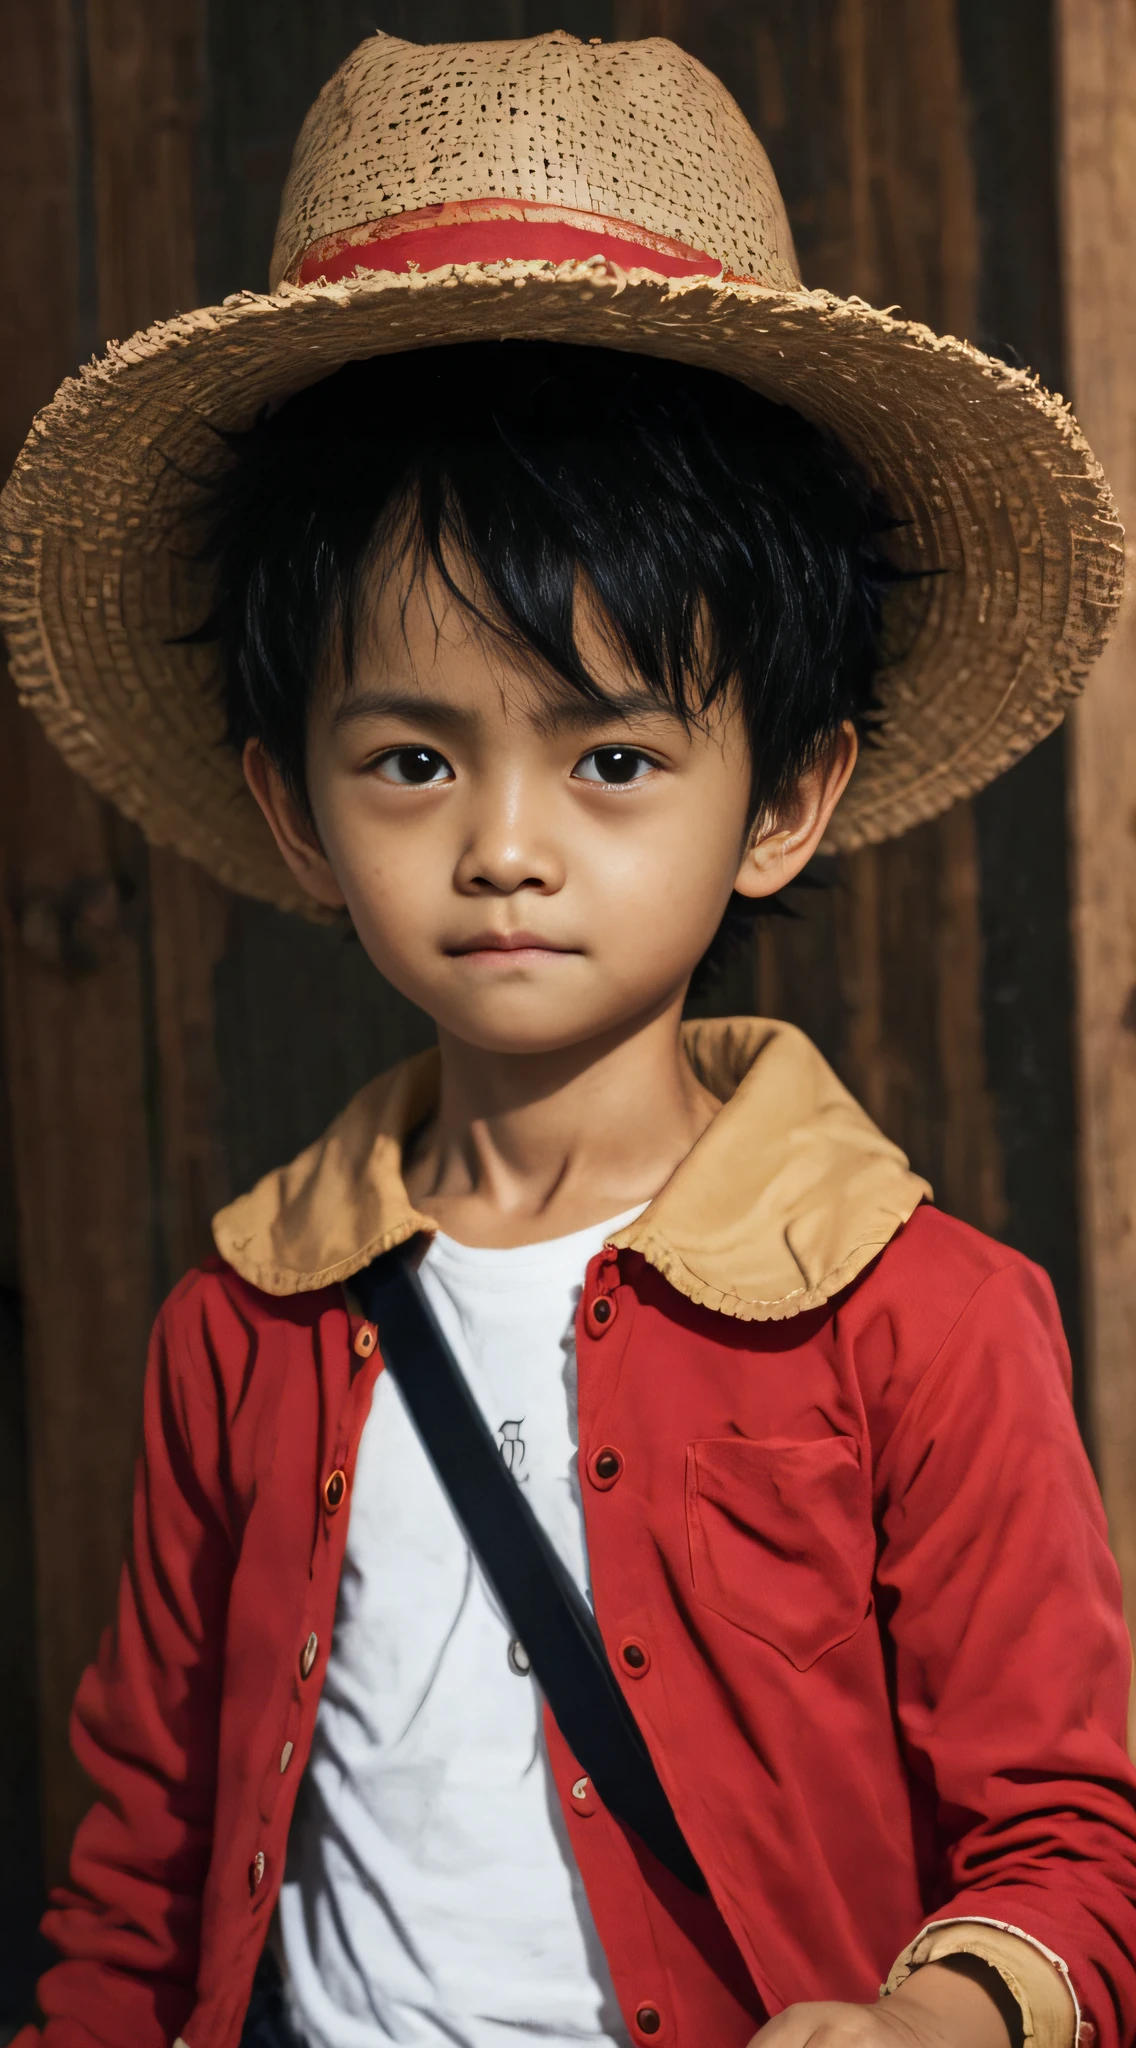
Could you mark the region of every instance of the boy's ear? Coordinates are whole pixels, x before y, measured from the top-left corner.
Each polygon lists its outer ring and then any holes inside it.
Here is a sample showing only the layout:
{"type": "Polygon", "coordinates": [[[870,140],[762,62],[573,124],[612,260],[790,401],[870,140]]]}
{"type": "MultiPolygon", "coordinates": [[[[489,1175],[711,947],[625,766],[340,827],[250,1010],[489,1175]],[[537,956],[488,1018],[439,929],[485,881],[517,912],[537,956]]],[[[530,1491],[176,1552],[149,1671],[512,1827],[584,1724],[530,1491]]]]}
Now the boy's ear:
{"type": "Polygon", "coordinates": [[[302,807],[288,790],[278,770],[258,740],[252,738],[244,745],[242,764],[247,785],[266,819],[283,859],[309,895],[326,907],[336,909],[344,908],[344,898],[310,821],[302,807]]]}
{"type": "Polygon", "coordinates": [[[753,828],[734,885],[736,892],[753,900],[774,894],[796,878],[819,847],[832,815],[854,769],[858,752],[858,738],[850,721],[845,721],[822,757],[802,774],[791,793],[772,815],[763,815],[753,828]]]}

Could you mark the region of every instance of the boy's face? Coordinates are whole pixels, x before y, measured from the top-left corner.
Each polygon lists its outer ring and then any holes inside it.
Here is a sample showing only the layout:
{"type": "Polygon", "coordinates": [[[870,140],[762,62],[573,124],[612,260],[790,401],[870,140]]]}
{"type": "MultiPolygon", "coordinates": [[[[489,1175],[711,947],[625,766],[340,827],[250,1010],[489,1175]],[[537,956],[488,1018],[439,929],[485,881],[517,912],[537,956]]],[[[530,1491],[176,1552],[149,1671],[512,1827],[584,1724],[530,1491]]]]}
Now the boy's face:
{"type": "Polygon", "coordinates": [[[433,580],[401,586],[390,576],[383,585],[350,685],[320,691],[311,714],[307,763],[309,799],[318,840],[256,742],[246,751],[246,774],[289,864],[320,902],[347,906],[359,938],[377,969],[435,1020],[440,1032],[497,1054],[542,1053],[619,1034],[680,998],[736,887],[751,896],[773,892],[799,870],[818,842],[856,756],[854,735],[841,736],[833,760],[803,779],[798,802],[754,844],[749,844],[751,764],[741,718],[732,705],[713,711],[704,724],[684,726],[607,647],[595,618],[583,617],[577,631],[584,661],[619,706],[614,711],[538,676],[537,667],[485,630],[433,580]]]}

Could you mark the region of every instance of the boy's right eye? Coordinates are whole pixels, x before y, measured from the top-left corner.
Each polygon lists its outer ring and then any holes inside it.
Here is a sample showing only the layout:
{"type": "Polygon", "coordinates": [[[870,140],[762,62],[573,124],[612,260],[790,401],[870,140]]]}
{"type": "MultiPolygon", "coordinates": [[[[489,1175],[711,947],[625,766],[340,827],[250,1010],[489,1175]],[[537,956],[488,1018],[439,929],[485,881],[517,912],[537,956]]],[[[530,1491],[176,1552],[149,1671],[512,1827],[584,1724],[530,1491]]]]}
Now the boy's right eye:
{"type": "Polygon", "coordinates": [[[403,786],[421,786],[453,779],[453,770],[443,756],[434,749],[421,746],[407,746],[391,750],[380,757],[374,765],[377,773],[390,782],[403,786]]]}

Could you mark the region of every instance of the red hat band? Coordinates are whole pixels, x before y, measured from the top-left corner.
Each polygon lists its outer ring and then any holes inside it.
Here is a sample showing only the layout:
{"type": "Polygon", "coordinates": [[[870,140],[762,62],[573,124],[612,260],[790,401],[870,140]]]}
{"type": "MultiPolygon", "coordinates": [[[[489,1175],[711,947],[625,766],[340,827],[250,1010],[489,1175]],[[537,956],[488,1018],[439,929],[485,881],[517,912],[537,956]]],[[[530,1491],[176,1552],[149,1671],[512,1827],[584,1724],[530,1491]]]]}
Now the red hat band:
{"type": "Polygon", "coordinates": [[[332,283],[365,271],[404,273],[413,268],[428,272],[451,265],[527,261],[561,262],[584,261],[597,255],[624,270],[643,268],[662,276],[724,278],[722,263],[704,252],[633,223],[559,205],[518,198],[488,198],[440,204],[367,222],[309,245],[287,280],[299,286],[319,281],[332,283]]]}

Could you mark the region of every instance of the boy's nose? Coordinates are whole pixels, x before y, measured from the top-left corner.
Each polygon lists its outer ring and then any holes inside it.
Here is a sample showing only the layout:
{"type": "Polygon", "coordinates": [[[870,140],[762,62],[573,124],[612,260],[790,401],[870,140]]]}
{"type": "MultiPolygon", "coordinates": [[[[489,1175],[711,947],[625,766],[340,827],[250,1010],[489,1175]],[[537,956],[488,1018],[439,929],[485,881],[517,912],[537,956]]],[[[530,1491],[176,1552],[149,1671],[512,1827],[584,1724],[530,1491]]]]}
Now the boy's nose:
{"type": "Polygon", "coordinates": [[[474,823],[458,863],[455,878],[459,890],[471,893],[489,892],[507,894],[526,889],[547,893],[556,891],[564,882],[563,856],[546,829],[541,829],[537,806],[515,789],[503,793],[501,802],[486,805],[474,823]]]}
{"type": "Polygon", "coordinates": [[[553,892],[562,884],[563,876],[552,859],[536,857],[531,849],[505,846],[491,849],[480,846],[461,859],[456,878],[458,887],[462,892],[511,894],[526,889],[547,893],[553,892]]]}

